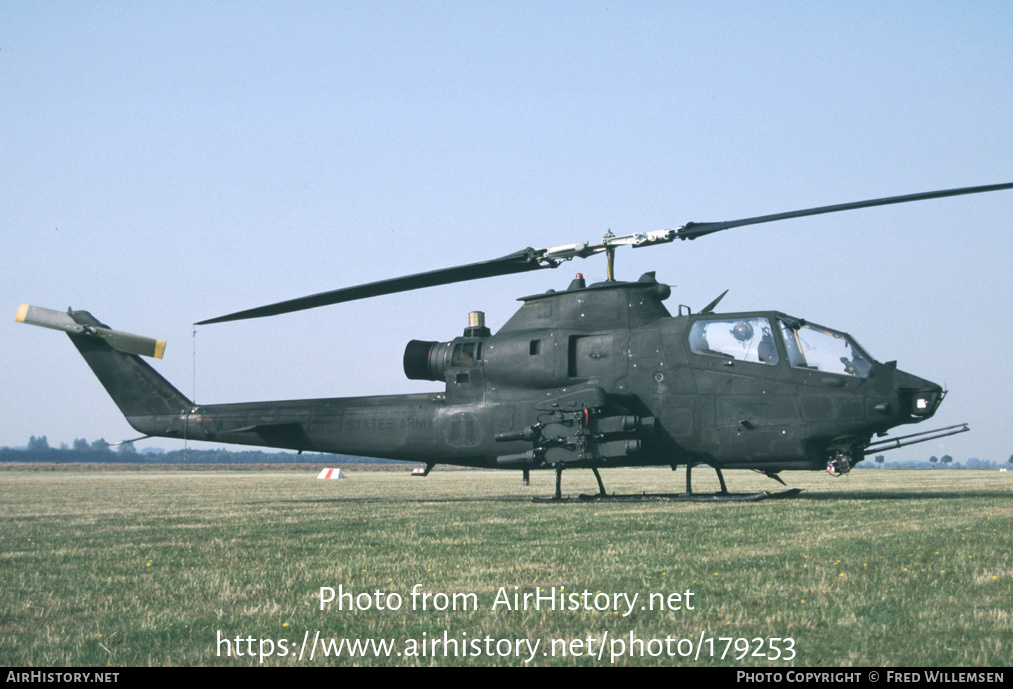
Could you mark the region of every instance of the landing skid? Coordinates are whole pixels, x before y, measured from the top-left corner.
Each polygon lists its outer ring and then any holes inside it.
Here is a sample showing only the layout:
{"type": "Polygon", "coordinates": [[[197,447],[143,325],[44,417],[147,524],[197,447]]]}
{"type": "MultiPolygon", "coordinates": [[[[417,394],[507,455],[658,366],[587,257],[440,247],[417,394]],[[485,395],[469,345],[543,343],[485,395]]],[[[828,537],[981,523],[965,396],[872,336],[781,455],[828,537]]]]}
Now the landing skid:
{"type": "MultiPolygon", "coordinates": [[[[755,502],[768,499],[781,499],[797,497],[803,490],[796,488],[778,492],[763,491],[752,493],[729,493],[721,469],[714,466],[721,488],[721,492],[709,494],[693,493],[691,483],[692,465],[686,466],[686,492],[681,494],[670,493],[627,495],[607,494],[598,470],[592,467],[600,491],[598,495],[581,494],[576,498],[563,498],[561,494],[561,485],[562,465],[557,465],[555,470],[556,476],[555,496],[551,498],[534,497],[531,502],[540,503],[612,502],[634,502],[657,501],[680,502],[755,502]]],[[[776,475],[768,475],[784,485],[783,481],[776,475]]]]}
{"type": "Polygon", "coordinates": [[[763,491],[755,493],[673,494],[656,494],[606,495],[582,494],[575,498],[542,498],[536,497],[531,500],[535,503],[580,503],[603,502],[755,502],[771,499],[784,499],[796,497],[801,493],[803,489],[794,488],[785,491],[775,492],[763,491]]]}

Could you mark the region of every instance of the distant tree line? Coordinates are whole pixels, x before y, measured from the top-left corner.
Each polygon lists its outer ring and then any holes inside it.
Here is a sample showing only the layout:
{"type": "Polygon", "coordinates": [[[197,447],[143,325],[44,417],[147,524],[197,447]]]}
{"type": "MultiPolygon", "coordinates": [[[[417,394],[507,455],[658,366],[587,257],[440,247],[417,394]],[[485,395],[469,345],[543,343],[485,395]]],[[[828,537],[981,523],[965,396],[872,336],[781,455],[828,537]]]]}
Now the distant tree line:
{"type": "Polygon", "coordinates": [[[202,464],[295,464],[316,463],[325,464],[348,463],[399,463],[394,460],[322,453],[297,453],[280,451],[232,451],[223,449],[177,450],[146,449],[141,453],[131,442],[113,446],[103,438],[90,442],[82,438],[74,440],[71,447],[64,443],[58,448],[51,447],[46,436],[31,436],[25,448],[0,447],[0,462],[94,463],[179,464],[187,463],[202,464]]]}
{"type": "MultiPolygon", "coordinates": [[[[927,460],[919,461],[913,461],[909,460],[891,463],[891,468],[916,468],[920,469],[935,468],[995,469],[1003,465],[994,461],[975,458],[970,458],[961,463],[954,460],[952,456],[948,454],[941,457],[931,456],[927,460]]],[[[857,465],[858,468],[878,468],[883,466],[886,459],[884,455],[876,455],[872,463],[864,462],[857,465]]],[[[1010,456],[1006,463],[1013,466],[1013,455],[1010,456]]]]}

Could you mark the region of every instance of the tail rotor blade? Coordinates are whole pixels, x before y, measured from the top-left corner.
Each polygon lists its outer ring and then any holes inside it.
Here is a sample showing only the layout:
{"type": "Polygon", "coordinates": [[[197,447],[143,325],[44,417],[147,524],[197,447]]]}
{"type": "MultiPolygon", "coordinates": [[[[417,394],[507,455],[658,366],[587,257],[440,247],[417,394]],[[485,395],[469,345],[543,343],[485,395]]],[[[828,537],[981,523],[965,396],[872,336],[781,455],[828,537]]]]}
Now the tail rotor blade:
{"type": "Polygon", "coordinates": [[[104,327],[78,323],[71,313],[22,304],[16,315],[17,322],[58,330],[76,335],[85,335],[101,339],[118,351],[162,359],[166,342],[162,340],[114,330],[104,327]]]}

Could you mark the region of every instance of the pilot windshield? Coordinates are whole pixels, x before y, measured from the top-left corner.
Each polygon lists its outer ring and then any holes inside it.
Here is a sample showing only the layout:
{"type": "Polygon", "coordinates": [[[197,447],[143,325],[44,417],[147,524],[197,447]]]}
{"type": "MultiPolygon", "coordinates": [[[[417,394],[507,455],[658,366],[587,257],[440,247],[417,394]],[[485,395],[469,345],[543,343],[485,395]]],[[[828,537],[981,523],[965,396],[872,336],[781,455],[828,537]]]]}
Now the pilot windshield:
{"type": "Polygon", "coordinates": [[[871,358],[849,335],[811,324],[791,323],[781,319],[780,326],[790,365],[795,368],[813,369],[823,372],[867,378],[872,376],[871,358]]]}

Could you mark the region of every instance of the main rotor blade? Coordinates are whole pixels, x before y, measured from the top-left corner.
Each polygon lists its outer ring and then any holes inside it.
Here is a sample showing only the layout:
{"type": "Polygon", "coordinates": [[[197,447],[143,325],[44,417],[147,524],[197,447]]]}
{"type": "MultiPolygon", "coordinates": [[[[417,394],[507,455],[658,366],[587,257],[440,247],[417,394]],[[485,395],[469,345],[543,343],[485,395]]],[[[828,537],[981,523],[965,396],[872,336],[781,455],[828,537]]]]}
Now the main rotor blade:
{"type": "Polygon", "coordinates": [[[527,248],[521,251],[496,259],[378,281],[372,283],[339,289],[246,310],[198,322],[196,326],[277,315],[328,305],[417,289],[547,268],[556,267],[556,262],[540,262],[542,252],[527,248]]]}
{"type": "Polygon", "coordinates": [[[927,192],[847,203],[723,222],[691,222],[680,228],[616,237],[608,232],[599,245],[582,242],[541,249],[530,248],[496,259],[390,279],[321,293],[246,310],[198,322],[202,325],[276,315],[328,305],[417,289],[547,268],[556,268],[561,262],[577,258],[584,258],[624,245],[639,247],[668,243],[677,239],[693,239],[725,229],[813,215],[961,195],[1013,189],[1013,183],[991,185],[927,192]]]}
{"type": "Polygon", "coordinates": [[[682,240],[692,239],[726,229],[748,225],[764,223],[793,218],[871,207],[946,197],[995,191],[1013,188],[1013,183],[1000,184],[935,191],[846,203],[730,221],[722,222],[690,222],[677,230],[677,236],[682,240]]]}

